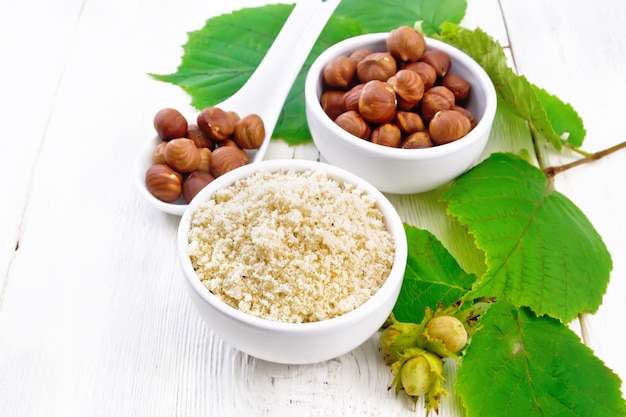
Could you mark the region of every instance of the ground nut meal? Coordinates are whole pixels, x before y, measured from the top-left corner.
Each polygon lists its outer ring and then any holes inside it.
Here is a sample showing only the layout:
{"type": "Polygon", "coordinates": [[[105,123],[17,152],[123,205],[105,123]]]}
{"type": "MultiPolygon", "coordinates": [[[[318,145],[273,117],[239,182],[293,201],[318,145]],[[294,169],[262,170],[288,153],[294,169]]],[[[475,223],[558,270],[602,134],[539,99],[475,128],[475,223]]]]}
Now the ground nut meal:
{"type": "Polygon", "coordinates": [[[314,170],[300,172],[286,170],[277,172],[259,172],[215,193],[193,213],[189,235],[189,255],[194,268],[206,288],[228,304],[248,314],[275,321],[295,323],[320,321],[347,313],[362,304],[378,290],[390,272],[394,257],[394,242],[384,223],[382,212],[376,207],[374,198],[358,187],[329,178],[326,173],[314,170]]]}

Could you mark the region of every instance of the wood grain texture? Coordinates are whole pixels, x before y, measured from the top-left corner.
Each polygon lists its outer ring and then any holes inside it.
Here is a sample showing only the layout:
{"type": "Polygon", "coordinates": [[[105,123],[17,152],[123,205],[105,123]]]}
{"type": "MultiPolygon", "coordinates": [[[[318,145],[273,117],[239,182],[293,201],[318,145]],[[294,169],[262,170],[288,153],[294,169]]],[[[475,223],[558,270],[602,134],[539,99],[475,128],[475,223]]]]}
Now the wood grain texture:
{"type": "MultiPolygon", "coordinates": [[[[0,84],[4,104],[1,123],[13,122],[3,139],[2,172],[11,178],[0,218],[0,415],[13,417],[128,416],[383,416],[424,416],[421,401],[414,412],[410,403],[387,389],[393,377],[379,354],[377,336],[340,358],[318,364],[302,366],[277,365],[246,356],[225,344],[204,324],[187,299],[173,244],[179,218],[156,211],[142,200],[132,184],[132,165],[141,145],[152,136],[152,117],[158,109],[168,106],[190,111],[188,98],[179,88],[152,80],[147,73],[167,73],[176,70],[188,31],[199,29],[208,17],[265,1],[215,1],[67,0],[62,8],[42,0],[0,3],[0,57],[19,57],[20,66],[0,65],[0,84]]],[[[585,120],[589,134],[584,148],[595,151],[625,138],[619,99],[626,94],[621,72],[626,64],[625,7],[622,3],[602,0],[592,9],[584,1],[469,1],[465,23],[469,27],[480,26],[506,46],[519,72],[575,105],[585,120]]],[[[626,300],[625,203],[619,181],[626,174],[622,154],[559,176],[556,187],[576,202],[597,227],[613,254],[614,269],[609,290],[599,312],[572,325],[584,339],[622,378],[626,377],[620,321],[626,300]]],[[[466,259],[477,250],[463,229],[445,215],[439,190],[417,196],[388,196],[408,223],[431,230],[458,259],[466,259]]],[[[498,150],[536,152],[526,124],[511,125],[497,119],[485,155],[498,150]]],[[[313,144],[294,147],[275,141],[265,159],[294,158],[322,160],[313,144]]],[[[537,162],[552,164],[572,159],[574,155],[556,153],[540,142],[537,162]]],[[[440,417],[463,416],[461,402],[452,395],[443,399],[440,417]]],[[[448,390],[452,393],[454,364],[447,364],[448,390]]],[[[480,271],[484,264],[461,261],[467,271],[480,271]]]]}

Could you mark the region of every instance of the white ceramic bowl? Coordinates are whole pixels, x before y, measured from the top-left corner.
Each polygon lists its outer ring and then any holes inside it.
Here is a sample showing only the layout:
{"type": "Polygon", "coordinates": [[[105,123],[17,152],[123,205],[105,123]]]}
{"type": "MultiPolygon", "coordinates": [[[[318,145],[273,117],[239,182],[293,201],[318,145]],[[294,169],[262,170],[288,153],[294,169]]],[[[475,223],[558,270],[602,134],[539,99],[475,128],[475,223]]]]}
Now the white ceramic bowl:
{"type": "Polygon", "coordinates": [[[489,138],[497,103],[495,88],[489,77],[479,64],[463,52],[443,42],[426,38],[427,47],[443,50],[450,55],[452,64],[450,72],[461,76],[471,83],[470,97],[466,106],[475,116],[478,123],[470,133],[461,139],[444,145],[423,149],[407,149],[391,148],[371,143],[350,134],[334,123],[324,112],[320,104],[319,99],[323,91],[322,72],[325,65],[336,57],[349,54],[356,49],[365,48],[374,51],[386,51],[385,39],[388,33],[376,33],[349,38],[330,47],[320,55],[309,69],[305,84],[306,113],[309,127],[315,144],[326,161],[357,174],[384,192],[400,194],[408,194],[428,191],[447,183],[472,167],[483,151],[489,138]]]}
{"type": "Polygon", "coordinates": [[[216,334],[234,347],[257,358],[279,363],[292,364],[314,363],[334,358],[346,353],[361,345],[377,331],[388,317],[398,297],[406,265],[407,249],[406,237],[401,219],[395,209],[382,193],[359,177],[340,168],[319,162],[303,160],[269,160],[238,168],[216,179],[203,189],[191,202],[181,218],[177,239],[177,249],[186,287],[192,302],[203,319],[216,334]],[[217,190],[225,187],[260,170],[273,171],[293,168],[297,172],[313,169],[320,170],[338,181],[356,184],[375,197],[378,207],[384,215],[385,223],[395,242],[394,264],[388,277],[377,293],[359,307],[343,315],[323,321],[306,323],[286,323],[267,320],[247,314],[224,303],[202,284],[195,272],[187,252],[191,214],[217,190]]]}

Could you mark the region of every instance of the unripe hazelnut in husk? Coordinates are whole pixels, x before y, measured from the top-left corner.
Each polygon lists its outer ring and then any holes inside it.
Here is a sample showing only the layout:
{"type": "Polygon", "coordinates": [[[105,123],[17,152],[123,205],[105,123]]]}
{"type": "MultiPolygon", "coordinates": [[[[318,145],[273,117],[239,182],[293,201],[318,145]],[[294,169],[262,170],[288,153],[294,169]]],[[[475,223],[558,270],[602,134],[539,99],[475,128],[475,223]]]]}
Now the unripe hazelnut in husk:
{"type": "Polygon", "coordinates": [[[426,332],[431,339],[437,339],[441,341],[449,352],[454,353],[458,352],[466,346],[468,339],[468,335],[462,322],[455,317],[443,315],[430,319],[426,325],[426,332]]]}
{"type": "Polygon", "coordinates": [[[403,388],[407,395],[417,397],[428,393],[434,389],[437,382],[443,372],[443,364],[441,358],[430,352],[424,351],[423,353],[414,356],[405,361],[400,370],[400,380],[403,388]]]}

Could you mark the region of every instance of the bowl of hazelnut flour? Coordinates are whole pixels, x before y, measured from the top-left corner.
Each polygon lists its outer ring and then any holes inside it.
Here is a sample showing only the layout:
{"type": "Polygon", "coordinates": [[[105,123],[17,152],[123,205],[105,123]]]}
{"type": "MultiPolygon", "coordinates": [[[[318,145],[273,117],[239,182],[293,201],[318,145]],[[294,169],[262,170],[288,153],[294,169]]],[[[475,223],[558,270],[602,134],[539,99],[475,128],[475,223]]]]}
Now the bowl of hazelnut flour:
{"type": "Polygon", "coordinates": [[[280,363],[298,364],[318,362],[339,356],[359,346],[377,331],[391,312],[399,293],[406,265],[407,245],[403,224],[396,211],[383,194],[361,178],[340,168],[314,161],[296,160],[271,160],[241,167],[213,181],[195,197],[181,218],[177,240],[178,254],[191,300],[206,323],[216,334],[236,348],[258,358],[280,363]]]}

